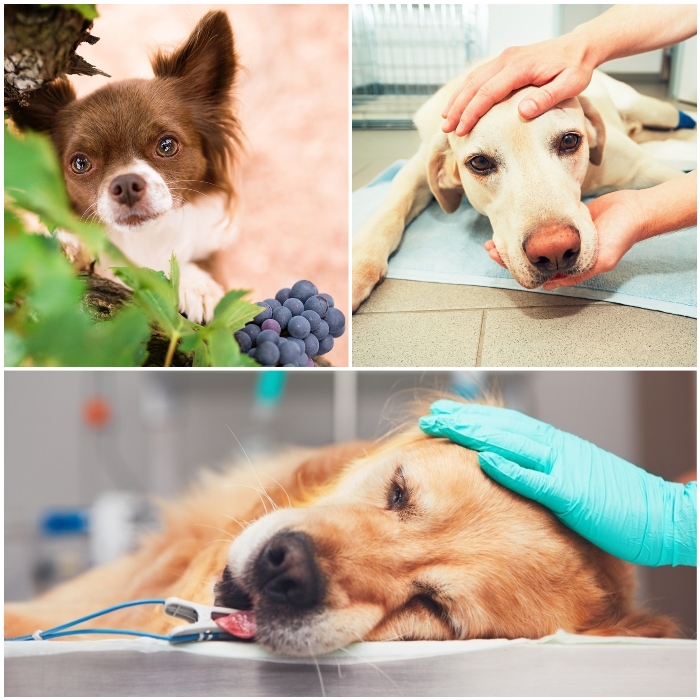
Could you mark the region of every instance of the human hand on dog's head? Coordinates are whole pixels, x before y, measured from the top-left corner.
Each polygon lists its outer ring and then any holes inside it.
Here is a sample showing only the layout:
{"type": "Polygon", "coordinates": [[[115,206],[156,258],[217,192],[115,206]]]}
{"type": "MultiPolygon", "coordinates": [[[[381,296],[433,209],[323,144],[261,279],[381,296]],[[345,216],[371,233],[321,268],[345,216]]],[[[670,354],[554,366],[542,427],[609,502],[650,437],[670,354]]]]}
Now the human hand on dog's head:
{"type": "Polygon", "coordinates": [[[507,48],[501,55],[470,72],[462,86],[453,94],[441,116],[446,119],[441,129],[446,133],[456,131],[457,136],[463,136],[470,132],[481,117],[494,105],[507,97],[513,91],[532,85],[538,87],[519,103],[519,112],[523,118],[532,119],[542,114],[564,100],[579,95],[589,84],[596,64],[588,58],[586,48],[577,39],[568,35],[528,46],[507,48]]]}

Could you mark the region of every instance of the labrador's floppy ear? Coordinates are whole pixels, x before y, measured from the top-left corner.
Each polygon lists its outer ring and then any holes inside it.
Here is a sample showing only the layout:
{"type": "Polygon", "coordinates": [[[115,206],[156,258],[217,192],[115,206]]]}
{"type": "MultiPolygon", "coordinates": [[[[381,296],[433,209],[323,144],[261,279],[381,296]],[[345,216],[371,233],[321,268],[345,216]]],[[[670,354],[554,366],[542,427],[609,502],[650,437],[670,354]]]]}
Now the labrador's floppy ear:
{"type": "Polygon", "coordinates": [[[447,213],[453,213],[459,208],[464,191],[459,175],[458,166],[451,148],[447,135],[441,132],[435,135],[431,141],[428,162],[428,181],[431,190],[441,207],[447,213]]]}
{"type": "Polygon", "coordinates": [[[597,166],[601,165],[606,135],[605,127],[601,115],[589,99],[583,96],[579,96],[578,99],[583,109],[586,120],[586,127],[589,144],[589,159],[592,164],[597,166]]]}

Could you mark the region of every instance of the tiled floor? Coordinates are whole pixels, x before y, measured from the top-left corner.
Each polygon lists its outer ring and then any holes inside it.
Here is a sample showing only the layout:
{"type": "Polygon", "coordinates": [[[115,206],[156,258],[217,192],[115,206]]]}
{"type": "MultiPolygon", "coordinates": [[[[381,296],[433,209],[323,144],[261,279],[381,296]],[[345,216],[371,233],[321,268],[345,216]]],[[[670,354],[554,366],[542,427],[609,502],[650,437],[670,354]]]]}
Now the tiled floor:
{"type": "MultiPolygon", "coordinates": [[[[550,296],[531,292],[387,279],[353,317],[352,362],[355,367],[380,366],[492,366],[535,367],[558,366],[697,366],[697,322],[693,319],[609,303],[550,296]]],[[[395,160],[409,157],[418,149],[419,139],[417,131],[355,130],[353,134],[353,190],[366,184],[395,160]]]]}

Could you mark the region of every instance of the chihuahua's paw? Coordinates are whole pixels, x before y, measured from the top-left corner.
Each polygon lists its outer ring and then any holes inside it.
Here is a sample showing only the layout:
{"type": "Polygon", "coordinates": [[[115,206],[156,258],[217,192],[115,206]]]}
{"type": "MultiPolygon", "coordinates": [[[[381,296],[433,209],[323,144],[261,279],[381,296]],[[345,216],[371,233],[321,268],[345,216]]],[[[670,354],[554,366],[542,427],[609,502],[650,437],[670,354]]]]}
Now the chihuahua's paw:
{"type": "Polygon", "coordinates": [[[182,267],[180,278],[179,293],[179,310],[191,321],[198,324],[206,323],[212,319],[216,306],[225,294],[224,289],[206,272],[192,263],[190,263],[182,267]]]}
{"type": "Polygon", "coordinates": [[[388,263],[366,258],[361,258],[357,260],[353,260],[352,281],[352,309],[354,313],[364,301],[368,298],[375,287],[383,282],[386,276],[388,269],[388,263]]]}

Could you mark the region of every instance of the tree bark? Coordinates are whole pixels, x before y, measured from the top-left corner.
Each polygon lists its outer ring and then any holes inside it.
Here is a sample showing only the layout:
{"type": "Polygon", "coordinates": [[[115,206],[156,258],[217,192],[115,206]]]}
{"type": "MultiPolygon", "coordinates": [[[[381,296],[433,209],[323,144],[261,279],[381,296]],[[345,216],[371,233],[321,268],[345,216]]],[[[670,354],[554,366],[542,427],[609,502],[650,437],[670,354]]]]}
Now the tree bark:
{"type": "Polygon", "coordinates": [[[93,23],[76,10],[69,10],[56,5],[45,7],[38,5],[5,5],[4,24],[5,37],[4,60],[4,103],[21,101],[25,95],[40,88],[46,83],[63,74],[94,75],[108,75],[74,53],[81,42],[95,43],[100,39],[89,33],[93,23]]]}
{"type": "MultiPolygon", "coordinates": [[[[84,297],[84,304],[86,308],[96,320],[103,321],[111,317],[122,307],[132,303],[132,292],[122,285],[113,281],[91,273],[85,272],[79,274],[87,282],[87,290],[84,297]]],[[[148,367],[163,367],[169,345],[169,338],[159,327],[151,323],[151,338],[147,344],[148,356],[143,366],[148,367]]],[[[170,366],[177,367],[191,367],[193,363],[193,355],[176,351],[170,366]]]]}

